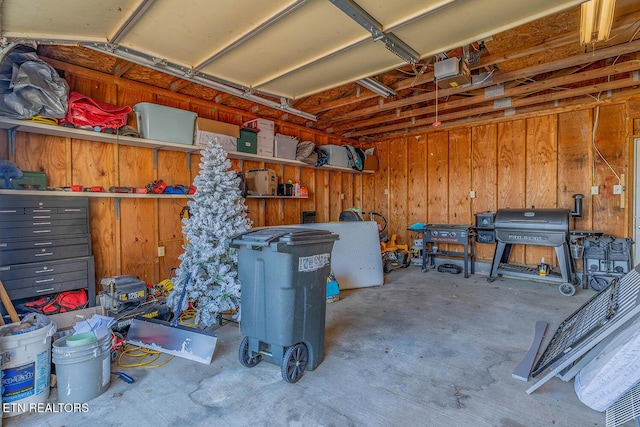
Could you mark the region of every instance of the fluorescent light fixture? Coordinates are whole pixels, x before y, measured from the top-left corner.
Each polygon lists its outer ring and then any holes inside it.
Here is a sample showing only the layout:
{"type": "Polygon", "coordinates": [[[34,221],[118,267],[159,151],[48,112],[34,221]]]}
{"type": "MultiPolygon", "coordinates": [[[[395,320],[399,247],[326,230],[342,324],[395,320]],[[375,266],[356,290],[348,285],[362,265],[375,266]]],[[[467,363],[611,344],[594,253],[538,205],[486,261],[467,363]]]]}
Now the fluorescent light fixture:
{"type": "Polygon", "coordinates": [[[612,26],[615,4],[615,0],[590,0],[581,4],[580,38],[581,44],[586,44],[591,43],[595,33],[597,41],[608,40],[612,26]]]}
{"type": "Polygon", "coordinates": [[[394,90],[371,78],[365,78],[363,79],[357,80],[357,83],[366,88],[381,96],[386,98],[392,96],[396,96],[396,92],[394,90]]]}

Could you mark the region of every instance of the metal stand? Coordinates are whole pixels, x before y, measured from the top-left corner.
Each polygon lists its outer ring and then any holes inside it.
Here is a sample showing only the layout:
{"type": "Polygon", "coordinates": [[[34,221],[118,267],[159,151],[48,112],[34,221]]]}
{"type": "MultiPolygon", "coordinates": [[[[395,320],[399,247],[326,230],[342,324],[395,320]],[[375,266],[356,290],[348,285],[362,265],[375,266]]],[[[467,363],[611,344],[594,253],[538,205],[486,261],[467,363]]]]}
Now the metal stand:
{"type": "Polygon", "coordinates": [[[425,224],[422,230],[411,230],[421,232],[423,236],[422,241],[423,249],[422,272],[426,272],[427,268],[427,260],[430,268],[435,268],[435,257],[452,257],[463,258],[463,269],[465,278],[469,278],[469,272],[474,275],[475,269],[474,234],[473,228],[469,225],[449,224],[425,224]],[[448,251],[440,250],[437,246],[438,243],[463,245],[463,252],[448,251]]]}

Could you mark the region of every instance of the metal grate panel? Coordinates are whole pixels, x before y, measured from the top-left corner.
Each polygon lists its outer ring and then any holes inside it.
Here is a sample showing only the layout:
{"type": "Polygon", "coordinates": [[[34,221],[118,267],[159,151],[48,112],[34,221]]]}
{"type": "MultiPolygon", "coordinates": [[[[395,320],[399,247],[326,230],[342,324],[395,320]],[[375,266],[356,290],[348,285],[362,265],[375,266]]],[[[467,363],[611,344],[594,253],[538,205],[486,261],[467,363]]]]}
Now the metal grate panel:
{"type": "Polygon", "coordinates": [[[607,286],[560,324],[556,332],[543,353],[534,366],[532,373],[534,377],[543,371],[553,363],[559,359],[569,350],[582,342],[607,323],[616,315],[620,293],[619,278],[615,278],[607,286]]]}
{"type": "Polygon", "coordinates": [[[640,417],[640,383],[638,383],[633,387],[612,405],[606,410],[606,427],[615,427],[640,417]]]}
{"type": "Polygon", "coordinates": [[[550,368],[548,373],[527,390],[529,394],[533,392],[548,380],[578,359],[629,321],[637,317],[640,313],[640,274],[639,265],[622,277],[614,279],[603,289],[564,321],[560,325],[541,356],[534,366],[531,376],[535,376],[550,368]]]}

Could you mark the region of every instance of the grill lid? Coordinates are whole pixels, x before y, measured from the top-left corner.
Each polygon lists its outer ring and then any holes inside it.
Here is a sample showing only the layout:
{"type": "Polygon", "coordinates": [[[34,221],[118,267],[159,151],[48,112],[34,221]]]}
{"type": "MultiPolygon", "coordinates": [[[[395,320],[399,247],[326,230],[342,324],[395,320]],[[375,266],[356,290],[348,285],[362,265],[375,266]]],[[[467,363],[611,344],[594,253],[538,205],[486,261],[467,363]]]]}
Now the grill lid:
{"type": "Polygon", "coordinates": [[[523,230],[545,232],[554,231],[568,232],[569,226],[570,209],[564,209],[541,208],[535,209],[515,209],[508,208],[497,210],[494,224],[496,229],[500,229],[523,230]]]}

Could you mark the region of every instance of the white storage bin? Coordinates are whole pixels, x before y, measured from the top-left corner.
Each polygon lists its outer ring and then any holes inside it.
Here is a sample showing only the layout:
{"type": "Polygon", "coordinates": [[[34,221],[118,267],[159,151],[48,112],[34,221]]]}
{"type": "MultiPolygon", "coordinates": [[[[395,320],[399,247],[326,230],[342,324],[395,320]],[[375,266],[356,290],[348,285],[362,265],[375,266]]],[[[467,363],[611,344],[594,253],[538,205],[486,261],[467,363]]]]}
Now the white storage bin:
{"type": "Polygon", "coordinates": [[[317,147],[327,152],[329,156],[328,164],[332,166],[337,166],[350,168],[347,150],[344,146],[333,145],[329,144],[330,145],[324,145],[317,147]]]}
{"type": "Polygon", "coordinates": [[[151,103],[137,103],[133,108],[136,115],[138,130],[142,138],[188,145],[192,145],[194,140],[194,127],[197,114],[193,112],[159,105],[151,103]]]}
{"type": "Polygon", "coordinates": [[[295,160],[297,148],[298,140],[292,137],[280,134],[276,134],[275,137],[274,156],[278,158],[289,159],[295,160]]]}

